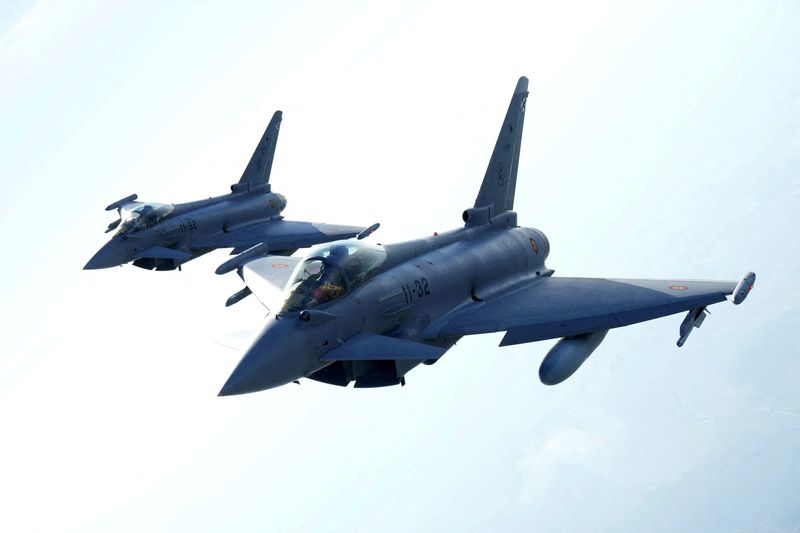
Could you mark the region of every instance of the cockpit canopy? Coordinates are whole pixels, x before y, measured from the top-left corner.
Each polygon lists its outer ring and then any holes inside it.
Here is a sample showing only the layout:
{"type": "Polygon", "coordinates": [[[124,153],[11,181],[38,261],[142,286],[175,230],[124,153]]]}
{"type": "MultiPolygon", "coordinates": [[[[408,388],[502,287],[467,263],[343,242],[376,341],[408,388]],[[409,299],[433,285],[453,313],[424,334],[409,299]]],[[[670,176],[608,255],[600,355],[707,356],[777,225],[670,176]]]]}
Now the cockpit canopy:
{"type": "Polygon", "coordinates": [[[386,253],[383,247],[356,240],[348,240],[313,248],[306,259],[298,264],[287,286],[287,297],[281,312],[298,311],[315,307],[342,296],[362,285],[376,274],[386,258],[386,253]]]}
{"type": "Polygon", "coordinates": [[[152,226],[173,212],[175,208],[173,204],[144,203],[136,202],[131,206],[129,205],[121,208],[120,214],[121,222],[116,235],[137,232],[152,226]]]}

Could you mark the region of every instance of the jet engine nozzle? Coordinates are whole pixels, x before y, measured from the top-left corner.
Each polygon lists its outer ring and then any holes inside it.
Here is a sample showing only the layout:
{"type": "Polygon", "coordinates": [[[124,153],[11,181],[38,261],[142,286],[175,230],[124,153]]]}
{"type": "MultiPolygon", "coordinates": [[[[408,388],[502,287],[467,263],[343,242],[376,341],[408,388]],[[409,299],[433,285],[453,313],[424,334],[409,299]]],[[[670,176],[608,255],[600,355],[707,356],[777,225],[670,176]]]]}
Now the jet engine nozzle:
{"type": "Polygon", "coordinates": [[[562,382],[568,378],[578,369],[600,344],[609,330],[601,330],[594,332],[563,338],[548,352],[539,369],[539,376],[542,383],[546,385],[555,385],[562,382]]]}

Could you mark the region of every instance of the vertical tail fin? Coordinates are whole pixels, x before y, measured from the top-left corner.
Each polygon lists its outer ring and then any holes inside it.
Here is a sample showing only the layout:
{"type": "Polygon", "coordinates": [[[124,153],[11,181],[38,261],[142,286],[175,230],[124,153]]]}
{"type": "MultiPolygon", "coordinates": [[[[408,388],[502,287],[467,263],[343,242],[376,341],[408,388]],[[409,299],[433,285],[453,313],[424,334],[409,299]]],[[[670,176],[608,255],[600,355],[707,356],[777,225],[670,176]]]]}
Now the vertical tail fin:
{"type": "Polygon", "coordinates": [[[523,76],[518,81],[502,126],[475,204],[474,208],[489,208],[491,217],[513,209],[520,147],[524,121],[525,107],[528,94],[528,79],[523,76]]]}
{"type": "Polygon", "coordinates": [[[269,193],[269,180],[274,156],[282,117],[282,111],[276,111],[267,127],[250,160],[239,182],[231,187],[233,192],[251,191],[259,187],[265,188],[269,193]]]}

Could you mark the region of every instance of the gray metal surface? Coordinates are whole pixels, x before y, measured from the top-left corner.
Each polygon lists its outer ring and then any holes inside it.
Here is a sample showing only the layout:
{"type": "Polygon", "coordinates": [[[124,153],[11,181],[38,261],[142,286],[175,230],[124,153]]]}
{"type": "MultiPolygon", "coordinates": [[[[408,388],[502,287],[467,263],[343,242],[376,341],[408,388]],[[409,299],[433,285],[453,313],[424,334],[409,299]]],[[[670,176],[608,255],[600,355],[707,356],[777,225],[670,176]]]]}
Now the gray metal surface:
{"type": "MultiPolygon", "coordinates": [[[[276,111],[255,150],[239,182],[232,185],[230,194],[204,200],[178,204],[158,204],[137,201],[138,196],[134,194],[108,205],[107,210],[117,210],[120,218],[109,225],[106,231],[116,230],[115,234],[87,263],[83,269],[100,269],[131,263],[144,269],[173,270],[193,259],[217,248],[249,249],[264,243],[263,253],[285,250],[291,253],[299,248],[355,236],[364,231],[366,227],[337,225],[285,220],[281,214],[286,206],[286,197],[272,192],[269,182],[282,115],[281,111],[276,111]]],[[[252,259],[256,254],[240,260],[252,259]]],[[[224,271],[235,270],[236,265],[224,271]]]]}
{"type": "MultiPolygon", "coordinates": [[[[538,229],[518,227],[512,209],[528,79],[519,79],[475,204],[462,215],[465,226],[430,237],[383,246],[369,245],[354,239],[317,246],[289,272],[277,258],[271,256],[245,265],[238,272],[262,302],[272,302],[272,312],[256,341],[251,345],[219,394],[239,394],[277,387],[304,377],[338,386],[373,387],[405,384],[406,374],[421,363],[434,364],[461,336],[506,330],[501,346],[565,336],[548,355],[539,372],[543,383],[555,384],[569,377],[601,343],[607,330],[689,310],[693,317],[689,328],[699,325],[696,318],[706,306],[725,300],[737,287],[736,282],[719,281],[558,278],[545,264],[550,249],[547,237],[538,229]],[[286,287],[278,297],[277,287],[286,287]]],[[[739,285],[740,294],[749,293],[754,276],[748,276],[739,285]]]]}

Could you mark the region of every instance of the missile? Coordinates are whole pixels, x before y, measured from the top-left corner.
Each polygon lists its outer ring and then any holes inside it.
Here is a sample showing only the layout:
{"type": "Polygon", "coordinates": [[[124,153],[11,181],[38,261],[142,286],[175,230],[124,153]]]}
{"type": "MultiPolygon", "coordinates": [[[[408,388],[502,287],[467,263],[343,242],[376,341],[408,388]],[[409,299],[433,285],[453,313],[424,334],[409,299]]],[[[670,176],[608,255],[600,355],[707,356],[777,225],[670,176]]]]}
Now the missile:
{"type": "Polygon", "coordinates": [[[699,328],[703,322],[708,313],[705,307],[702,307],[693,309],[688,312],[681,325],[679,330],[680,336],[679,340],[677,342],[677,346],[679,347],[683,346],[688,337],[694,328],[699,328]]]}
{"type": "Polygon", "coordinates": [[[110,223],[105,231],[105,233],[107,233],[113,230],[118,227],[121,222],[121,218],[116,220],[110,223]]]}
{"type": "Polygon", "coordinates": [[[216,274],[220,275],[225,274],[234,270],[241,266],[245,263],[267,254],[269,251],[269,245],[266,243],[262,243],[252,247],[221,264],[216,270],[216,274]]]}
{"type": "Polygon", "coordinates": [[[250,288],[246,286],[242,289],[229,297],[226,302],[226,307],[232,306],[251,294],[252,292],[250,288]]]}
{"type": "Polygon", "coordinates": [[[604,339],[609,330],[600,330],[593,332],[563,338],[548,352],[539,369],[539,376],[542,383],[546,385],[554,385],[562,382],[572,375],[585,361],[604,339]]]}
{"type": "Polygon", "coordinates": [[[106,207],[105,211],[111,211],[120,207],[126,204],[134,201],[138,198],[138,194],[132,194],[111,204],[106,207]]]}
{"type": "Polygon", "coordinates": [[[361,240],[372,234],[372,233],[380,227],[380,223],[375,223],[358,234],[356,237],[359,240],[361,240]]]}

